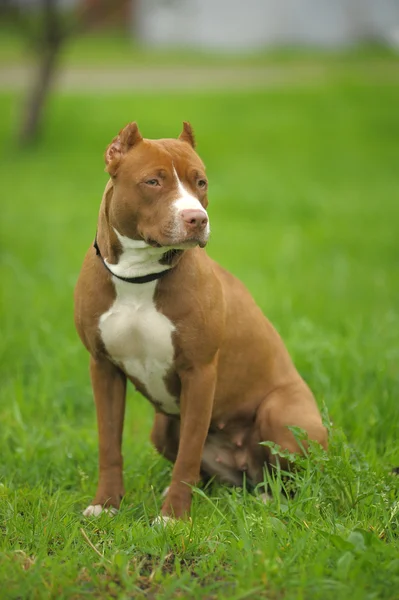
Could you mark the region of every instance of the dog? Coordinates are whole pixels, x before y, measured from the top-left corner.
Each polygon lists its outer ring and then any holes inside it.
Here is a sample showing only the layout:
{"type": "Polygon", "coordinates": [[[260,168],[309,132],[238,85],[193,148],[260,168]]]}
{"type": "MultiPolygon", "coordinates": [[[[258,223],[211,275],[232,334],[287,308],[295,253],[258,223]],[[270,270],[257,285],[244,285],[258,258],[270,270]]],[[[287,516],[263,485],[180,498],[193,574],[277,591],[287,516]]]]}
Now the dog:
{"type": "MultiPolygon", "coordinates": [[[[99,437],[99,479],[97,493],[83,514],[88,516],[117,510],[124,494],[123,461],[121,449],[127,379],[153,404],[155,411],[151,439],[157,450],[174,464],[171,482],[162,505],[160,519],[189,517],[192,489],[202,477],[212,477],[229,485],[242,485],[243,477],[254,486],[263,481],[265,467],[275,465],[276,458],[262,441],[270,441],[294,454],[303,450],[288,426],[298,426],[326,449],[327,434],[312,393],[295,368],[279,335],[263,314],[241,282],[211,259],[204,249],[209,238],[208,183],[203,162],[195,151],[195,140],[192,126],[185,121],[178,139],[143,140],[136,123],[129,123],[112,141],[105,153],[106,170],[110,177],[102,198],[95,241],[86,254],[75,290],[75,322],[80,338],[90,354],[90,372],[97,414],[99,437]]],[[[283,468],[289,467],[286,459],[280,459],[283,468]]]]}

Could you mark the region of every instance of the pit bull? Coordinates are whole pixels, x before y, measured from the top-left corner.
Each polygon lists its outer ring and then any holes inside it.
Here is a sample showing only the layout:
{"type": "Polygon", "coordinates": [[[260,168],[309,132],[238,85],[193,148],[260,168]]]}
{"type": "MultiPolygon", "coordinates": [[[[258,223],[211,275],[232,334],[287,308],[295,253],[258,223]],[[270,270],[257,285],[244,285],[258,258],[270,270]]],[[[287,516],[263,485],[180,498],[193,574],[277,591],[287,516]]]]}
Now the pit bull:
{"type": "MultiPolygon", "coordinates": [[[[99,438],[99,481],[96,495],[83,514],[98,515],[102,510],[117,511],[124,493],[121,449],[127,379],[154,405],[155,414],[151,437],[156,449],[174,464],[171,481],[161,509],[161,520],[189,516],[193,486],[203,477],[211,477],[231,485],[241,485],[244,477],[254,486],[263,481],[263,467],[275,464],[275,457],[261,441],[271,441],[293,454],[302,451],[289,426],[298,426],[307,432],[309,438],[327,448],[327,435],[312,393],[295,368],[279,335],[262,313],[243,284],[209,257],[204,249],[210,236],[207,193],[208,183],[203,162],[195,151],[194,133],[186,121],[178,139],[143,140],[136,123],[129,123],[110,144],[105,153],[106,170],[110,176],[102,198],[95,241],[86,254],[75,292],[75,323],[81,339],[90,354],[90,373],[97,414],[99,438]]],[[[283,468],[289,466],[281,459],[283,468]]]]}

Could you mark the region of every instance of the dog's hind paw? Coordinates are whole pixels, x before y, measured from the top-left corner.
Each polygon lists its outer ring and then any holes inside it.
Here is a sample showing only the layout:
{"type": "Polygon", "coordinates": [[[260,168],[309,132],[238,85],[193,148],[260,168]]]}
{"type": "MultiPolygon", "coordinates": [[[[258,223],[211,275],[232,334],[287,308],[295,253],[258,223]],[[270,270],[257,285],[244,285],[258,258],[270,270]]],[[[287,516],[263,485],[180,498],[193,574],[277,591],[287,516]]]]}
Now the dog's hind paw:
{"type": "Polygon", "coordinates": [[[91,516],[98,517],[102,512],[106,513],[110,516],[113,516],[117,514],[118,510],[114,507],[104,507],[100,504],[95,504],[97,505],[89,505],[83,512],[83,516],[86,517],[93,517],[91,516]]]}

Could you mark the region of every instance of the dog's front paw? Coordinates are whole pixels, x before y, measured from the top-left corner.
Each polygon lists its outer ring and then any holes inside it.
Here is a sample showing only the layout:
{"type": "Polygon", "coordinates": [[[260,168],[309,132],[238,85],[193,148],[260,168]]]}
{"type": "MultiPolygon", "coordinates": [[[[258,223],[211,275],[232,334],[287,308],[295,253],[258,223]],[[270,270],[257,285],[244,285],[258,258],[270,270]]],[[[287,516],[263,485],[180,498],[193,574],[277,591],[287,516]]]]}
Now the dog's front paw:
{"type": "Polygon", "coordinates": [[[82,512],[85,517],[97,517],[103,512],[113,517],[118,511],[124,493],[123,482],[121,481],[110,481],[110,479],[105,480],[103,475],[103,477],[99,482],[96,494],[90,505],[82,512]]]}
{"type": "Polygon", "coordinates": [[[190,487],[185,484],[174,484],[173,482],[167,490],[161,511],[160,518],[184,519],[189,517],[192,495],[190,487]]]}
{"type": "Polygon", "coordinates": [[[273,496],[267,492],[264,492],[259,495],[259,498],[263,504],[269,504],[269,503],[273,502],[273,496]]]}
{"type": "Polygon", "coordinates": [[[109,507],[104,506],[100,504],[96,504],[94,505],[89,505],[83,512],[83,516],[86,517],[97,517],[103,512],[109,515],[109,516],[113,516],[117,514],[118,510],[114,507],[111,506],[109,507]]]}
{"type": "Polygon", "coordinates": [[[169,524],[173,524],[176,520],[172,517],[165,515],[159,514],[152,522],[152,526],[157,526],[161,525],[165,526],[169,524]]]}

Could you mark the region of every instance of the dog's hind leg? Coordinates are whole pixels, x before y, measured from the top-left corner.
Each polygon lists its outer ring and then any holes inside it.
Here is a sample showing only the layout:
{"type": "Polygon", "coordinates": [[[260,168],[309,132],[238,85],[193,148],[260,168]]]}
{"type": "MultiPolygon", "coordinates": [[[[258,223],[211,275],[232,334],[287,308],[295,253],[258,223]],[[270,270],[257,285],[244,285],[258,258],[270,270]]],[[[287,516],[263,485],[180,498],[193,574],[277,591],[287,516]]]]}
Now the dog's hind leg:
{"type": "MultiPolygon", "coordinates": [[[[288,427],[295,426],[304,430],[310,439],[319,442],[323,448],[327,449],[328,442],[326,429],[323,425],[318,408],[311,392],[303,380],[299,378],[292,383],[276,388],[263,400],[257,412],[256,425],[261,441],[270,441],[279,445],[282,450],[287,450],[291,453],[302,453],[302,448],[288,427]]],[[[271,454],[269,448],[265,447],[267,463],[276,465],[276,455],[271,454]]],[[[289,466],[287,459],[279,458],[280,466],[286,470],[289,466]]],[[[306,449],[306,440],[303,444],[306,449]]]]}

